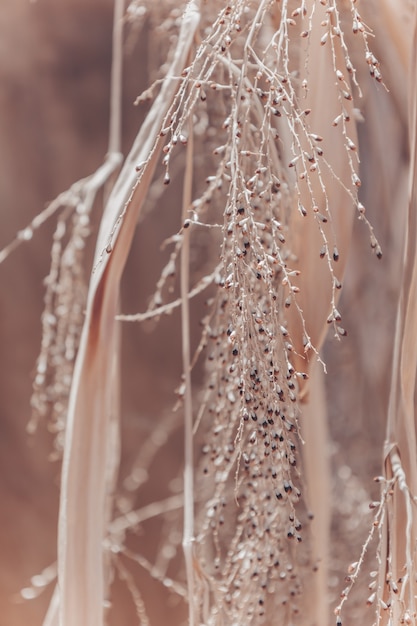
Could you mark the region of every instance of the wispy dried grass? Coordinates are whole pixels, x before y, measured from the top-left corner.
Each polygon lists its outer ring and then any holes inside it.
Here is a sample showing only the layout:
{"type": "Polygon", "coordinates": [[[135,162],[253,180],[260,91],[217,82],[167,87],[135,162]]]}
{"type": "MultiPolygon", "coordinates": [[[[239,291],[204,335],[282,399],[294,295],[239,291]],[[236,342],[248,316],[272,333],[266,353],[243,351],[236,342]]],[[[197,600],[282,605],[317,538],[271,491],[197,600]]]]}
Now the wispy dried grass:
{"type": "MultiPolygon", "coordinates": [[[[361,221],[376,257],[383,255],[358,190],[369,185],[366,164],[359,163],[361,111],[377,110],[374,84],[386,96],[384,80],[405,120],[397,69],[387,61],[386,73],[376,58],[379,32],[388,37],[403,77],[409,70],[413,86],[416,67],[407,70],[411,36],[403,27],[403,14],[411,16],[413,5],[381,1],[379,14],[366,16],[377,35],[362,19],[360,2],[330,0],[291,2],[236,0],[230,3],[131,2],[125,16],[133,23],[132,38],[150,20],[160,19],[160,29],[176,41],[161,75],[137,102],[151,101],[149,113],[116,180],[114,176],[120,162],[120,90],[123,2],[115,2],[113,86],[109,153],[103,168],[52,203],[44,218],[63,206],[53,241],[51,271],[47,280],[42,346],[37,368],[33,405],[39,417],[52,410],[52,426],[59,434],[56,450],[63,453],[58,555],[58,584],[45,625],[103,624],[114,571],[129,588],[140,624],[148,624],[146,601],[121,556],[136,562],[189,603],[189,624],[327,624],[329,609],[331,483],[321,349],[329,327],[338,339],[346,335],[338,308],[356,216],[361,221]],[[178,410],[184,414],[184,494],[116,517],[113,501],[120,454],[120,322],[156,318],[181,308],[183,378],[180,385],[178,410]],[[181,222],[169,242],[173,250],[145,314],[119,315],[120,282],[143,202],[182,181],[181,222]],[[184,509],[183,536],[186,582],[127,547],[126,534],[142,521],[180,507],[184,509]],[[96,191],[110,178],[87,296],[84,292],[81,257],[96,191]],[[190,259],[201,232],[209,233],[212,254],[210,271],[195,277],[190,259]],[[195,347],[190,337],[191,299],[209,290],[200,343],[195,347]],[[179,298],[167,302],[167,282],[179,273],[179,298]],[[204,359],[204,388],[193,387],[193,368],[204,359]],[[195,441],[203,442],[201,459],[194,461],[195,441]]],[[[381,494],[368,538],[347,571],[347,586],[335,611],[339,626],[375,534],[380,538],[376,556],[380,568],[367,603],[376,607],[375,624],[416,624],[415,595],[416,484],[414,385],[417,363],[415,351],[415,184],[411,183],[406,252],[397,324],[381,494]]],[[[411,181],[415,178],[415,98],[410,96],[411,181]]],[[[381,130],[373,119],[370,123],[376,147],[381,130]]],[[[170,543],[175,554],[179,539],[170,543]]]]}

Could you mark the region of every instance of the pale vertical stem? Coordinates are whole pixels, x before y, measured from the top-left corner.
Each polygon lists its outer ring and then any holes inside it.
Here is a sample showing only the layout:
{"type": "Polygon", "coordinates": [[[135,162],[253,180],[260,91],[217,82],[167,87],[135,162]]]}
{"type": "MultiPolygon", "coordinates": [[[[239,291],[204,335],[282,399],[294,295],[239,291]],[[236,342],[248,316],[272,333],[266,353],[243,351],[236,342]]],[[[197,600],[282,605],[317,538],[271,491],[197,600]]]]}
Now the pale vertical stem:
{"type": "MultiPolygon", "coordinates": [[[[193,543],[194,539],[194,474],[193,441],[192,391],[191,380],[190,331],[189,293],[189,264],[190,228],[183,229],[183,240],[181,252],[181,276],[180,283],[182,304],[181,308],[182,312],[181,318],[182,330],[182,353],[185,389],[184,396],[184,513],[183,546],[186,568],[189,610],[189,626],[195,626],[194,595],[193,543]]],[[[193,137],[191,124],[189,124],[190,130],[188,139],[183,194],[182,218],[184,222],[191,203],[192,195],[193,161],[193,137]]]]}
{"type": "Polygon", "coordinates": [[[112,55],[111,78],[110,111],[109,144],[108,153],[116,152],[117,153],[121,151],[121,137],[122,117],[121,112],[122,90],[123,47],[123,26],[124,0],[115,0],[114,5],[114,13],[112,43],[113,50],[112,55]]]}
{"type": "MultiPolygon", "coordinates": [[[[112,33],[112,59],[111,72],[110,95],[110,109],[109,132],[108,155],[118,155],[122,163],[121,144],[122,122],[122,96],[123,56],[123,20],[125,0],[114,0],[113,30],[112,33]]],[[[104,205],[106,204],[113,186],[116,180],[119,169],[118,167],[109,178],[104,189],[104,205]]]]}
{"type": "MultiPolygon", "coordinates": [[[[122,114],[122,91],[123,61],[123,20],[125,0],[114,0],[112,40],[112,56],[110,94],[110,110],[108,154],[121,154],[122,114]]],[[[111,413],[110,417],[107,455],[109,460],[106,479],[107,485],[107,497],[105,518],[107,524],[111,521],[113,502],[113,495],[116,484],[120,459],[120,427],[119,423],[120,415],[120,364],[121,334],[120,327],[116,327],[114,335],[113,358],[113,373],[112,377],[113,383],[111,402],[111,413]]],[[[105,190],[105,201],[106,201],[116,178],[117,171],[115,171],[109,180],[105,190]]],[[[107,577],[106,584],[110,585],[110,573],[107,562],[106,571],[107,577]]]]}
{"type": "MultiPolygon", "coordinates": [[[[120,418],[120,384],[121,372],[120,368],[121,352],[121,328],[118,324],[114,330],[113,346],[109,347],[112,352],[112,382],[109,423],[107,441],[106,494],[104,521],[106,530],[111,521],[113,507],[114,493],[116,487],[119,468],[121,451],[120,418]]],[[[123,47],[123,20],[125,0],[114,0],[112,40],[112,56],[110,94],[110,109],[109,132],[108,155],[118,154],[122,160],[121,149],[122,105],[123,47]]],[[[107,596],[112,577],[109,553],[104,553],[104,596],[107,596]]],[[[116,169],[108,180],[104,192],[104,202],[106,202],[117,176],[118,169],[116,169]]]]}

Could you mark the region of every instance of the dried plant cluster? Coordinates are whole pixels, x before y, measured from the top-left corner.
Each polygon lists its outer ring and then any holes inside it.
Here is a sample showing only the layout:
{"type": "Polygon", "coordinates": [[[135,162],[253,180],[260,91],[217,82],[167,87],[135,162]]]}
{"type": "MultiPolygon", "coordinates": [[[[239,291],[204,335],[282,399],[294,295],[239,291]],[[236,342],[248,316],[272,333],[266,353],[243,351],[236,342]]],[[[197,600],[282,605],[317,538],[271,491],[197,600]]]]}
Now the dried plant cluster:
{"type": "Polygon", "coordinates": [[[58,219],[51,251],[51,266],[49,274],[45,280],[46,291],[45,298],[45,308],[42,319],[42,348],[37,364],[33,398],[34,418],[29,425],[29,430],[35,429],[38,418],[49,418],[51,430],[58,434],[55,441],[59,457],[62,453],[68,398],[72,377],[72,372],[81,332],[86,296],[86,289],[84,271],[84,255],[85,241],[90,234],[90,217],[92,202],[85,202],[86,191],[81,183],[79,195],[76,189],[61,201],[56,202],[59,208],[65,207],[58,219]]]}
{"type": "MultiPolygon", "coordinates": [[[[211,424],[211,436],[204,448],[207,459],[204,469],[214,487],[196,543],[196,555],[210,547],[209,558],[203,556],[203,571],[210,574],[210,591],[216,600],[200,618],[201,623],[256,623],[266,616],[281,624],[294,623],[299,612],[303,573],[308,580],[317,564],[310,561],[308,545],[300,551],[292,542],[302,542],[301,521],[308,517],[299,501],[301,494],[297,464],[298,396],[308,371],[309,351],[318,352],[320,336],[310,337],[309,325],[297,298],[303,262],[301,248],[297,249],[297,236],[304,246],[302,219],[310,217],[307,228],[316,228],[322,240],[316,257],[326,258],[329,288],[323,308],[338,334],[344,334],[336,304],[341,283],[334,271],[345,234],[337,232],[338,220],[344,224],[346,217],[337,215],[341,195],[348,215],[356,204],[363,219],[364,207],[357,201],[358,175],[355,137],[352,89],[358,88],[336,5],[277,6],[267,2],[254,6],[230,6],[221,12],[201,45],[179,91],[179,104],[162,132],[171,138],[164,148],[165,182],[169,183],[169,160],[175,144],[187,142],[188,111],[201,108],[198,97],[213,111],[224,110],[220,146],[214,147],[214,155],[220,157],[216,172],[207,178],[208,188],[193,204],[185,228],[203,227],[208,200],[223,208],[221,260],[217,282],[220,288],[206,328],[208,359],[214,363],[200,418],[211,424]],[[324,64],[331,77],[329,88],[334,88],[334,120],[326,120],[343,152],[336,172],[324,153],[322,135],[315,131],[314,87],[309,81],[312,59],[324,64]],[[313,31],[320,23],[319,38],[313,31]],[[300,37],[309,43],[300,47],[300,37]],[[207,564],[214,560],[214,570],[207,564]]],[[[352,30],[360,34],[372,76],[381,81],[377,61],[368,48],[366,31],[354,6],[352,30]]],[[[370,244],[381,254],[372,231],[370,244]]]]}
{"type": "MultiPolygon", "coordinates": [[[[315,391],[321,384],[318,366],[326,371],[320,353],[329,325],[337,338],[345,336],[339,305],[355,215],[364,225],[372,250],[379,259],[383,254],[359,196],[362,176],[358,130],[363,102],[371,80],[385,93],[385,78],[372,44],[374,33],[361,16],[361,3],[354,0],[180,2],[132,2],[124,14],[134,38],[149,24],[156,25],[159,38],[174,42],[155,82],[137,101],[150,103],[150,112],[116,180],[112,175],[119,166],[120,86],[123,2],[117,2],[115,15],[112,125],[108,159],[100,170],[59,198],[47,214],[62,207],[53,242],[51,270],[47,279],[42,347],[37,367],[33,405],[36,417],[47,416],[57,436],[55,453],[63,455],[57,590],[45,624],[103,624],[103,601],[109,598],[113,568],[125,580],[135,602],[139,623],[147,624],[146,603],[120,556],[131,557],[167,587],[188,599],[190,625],[325,624],[329,610],[327,592],[329,518],[328,467],[322,465],[327,441],[315,441],[311,433],[326,417],[315,391]],[[185,558],[186,586],[126,547],[126,534],[143,520],[179,507],[178,497],[142,512],[125,511],[118,520],[112,498],[119,460],[118,381],[121,321],[142,321],[169,313],[175,308],[181,308],[183,376],[179,390],[179,407],[184,416],[185,449],[183,546],[185,558]],[[168,243],[173,248],[146,312],[130,316],[118,314],[119,284],[141,208],[149,195],[156,198],[182,180],[181,221],[168,243]],[[110,178],[112,184],[99,233],[88,294],[85,289],[83,252],[96,191],[110,178]],[[189,261],[203,231],[210,238],[211,268],[202,277],[193,272],[189,261]],[[200,343],[195,349],[190,338],[191,300],[208,289],[200,343]],[[204,360],[205,382],[202,389],[193,387],[193,367],[204,360]],[[179,275],[179,298],[170,302],[168,285],[179,275]],[[195,461],[195,441],[203,453],[195,461]],[[311,527],[313,514],[319,518],[318,528],[311,527]]],[[[414,259],[410,234],[397,336],[382,493],[367,542],[347,571],[347,583],[334,619],[341,626],[346,602],[375,534],[379,537],[377,557],[380,573],[373,576],[368,604],[376,607],[374,614],[366,613],[369,624],[416,624],[415,593],[415,505],[414,360],[404,357],[405,341],[413,341],[411,298],[415,288],[414,274],[407,264],[414,259]],[[405,422],[400,418],[402,375],[407,375],[408,399],[405,422]]],[[[378,10],[395,25],[413,14],[413,4],[382,2],[378,10]]],[[[171,543],[172,554],[177,553],[178,533],[171,543]]],[[[410,232],[415,221],[410,201],[410,232]]]]}

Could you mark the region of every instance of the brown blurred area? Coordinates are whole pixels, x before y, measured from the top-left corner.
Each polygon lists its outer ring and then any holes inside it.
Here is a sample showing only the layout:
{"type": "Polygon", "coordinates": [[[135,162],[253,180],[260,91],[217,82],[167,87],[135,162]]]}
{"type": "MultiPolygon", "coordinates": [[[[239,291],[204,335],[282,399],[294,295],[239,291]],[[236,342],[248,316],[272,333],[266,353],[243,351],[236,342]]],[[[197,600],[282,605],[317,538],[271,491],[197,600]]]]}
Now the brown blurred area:
{"type": "MultiPolygon", "coordinates": [[[[0,221],[0,246],[4,246],[53,198],[78,178],[91,173],[101,160],[106,148],[112,9],[110,2],[29,2],[25,0],[5,0],[0,11],[0,221]]],[[[52,226],[48,224],[27,243],[19,248],[0,268],[0,430],[0,624],[5,626],[40,625],[50,596],[48,591],[37,600],[24,602],[19,596],[20,589],[29,585],[31,577],[55,561],[59,473],[58,465],[48,461],[52,441],[43,425],[34,436],[27,436],[26,425],[29,420],[32,377],[40,344],[40,318],[43,307],[43,280],[49,269],[52,226]]]]}

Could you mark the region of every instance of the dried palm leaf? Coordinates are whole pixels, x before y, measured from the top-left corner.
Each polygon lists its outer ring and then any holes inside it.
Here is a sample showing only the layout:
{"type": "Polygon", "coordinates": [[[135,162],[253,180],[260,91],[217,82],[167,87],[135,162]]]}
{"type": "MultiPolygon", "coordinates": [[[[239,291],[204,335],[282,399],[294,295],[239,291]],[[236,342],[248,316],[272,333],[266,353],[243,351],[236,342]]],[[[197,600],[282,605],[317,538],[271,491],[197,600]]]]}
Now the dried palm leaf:
{"type": "Polygon", "coordinates": [[[119,345],[116,317],[118,305],[120,278],[127,258],[139,212],[151,180],[162,145],[160,131],[174,95],[179,78],[184,67],[199,19],[198,3],[190,2],[185,13],[177,47],[172,63],[153,108],[139,133],[106,205],[97,242],[94,269],[89,287],[85,320],[72,382],[66,430],[62,474],[59,528],[58,578],[61,625],[103,624],[103,602],[106,596],[108,579],[103,552],[109,506],[108,495],[113,479],[112,467],[117,463],[118,438],[115,434],[117,391],[119,345]],[[138,177],[134,167],[140,163],[142,166],[138,177]]]}

